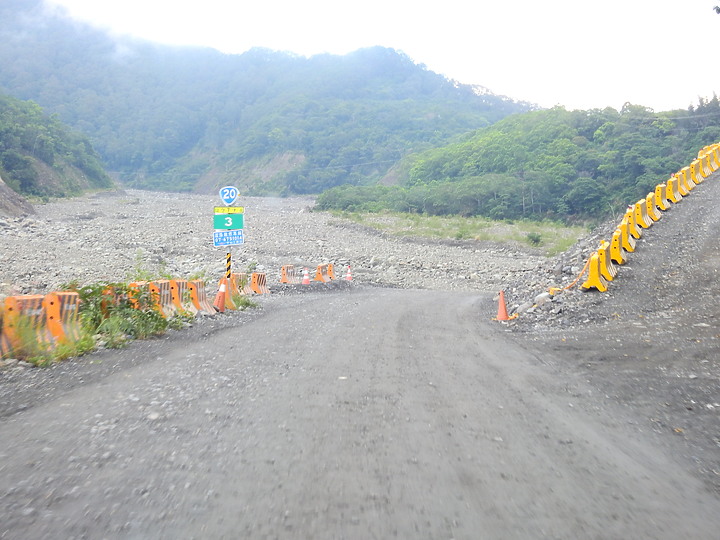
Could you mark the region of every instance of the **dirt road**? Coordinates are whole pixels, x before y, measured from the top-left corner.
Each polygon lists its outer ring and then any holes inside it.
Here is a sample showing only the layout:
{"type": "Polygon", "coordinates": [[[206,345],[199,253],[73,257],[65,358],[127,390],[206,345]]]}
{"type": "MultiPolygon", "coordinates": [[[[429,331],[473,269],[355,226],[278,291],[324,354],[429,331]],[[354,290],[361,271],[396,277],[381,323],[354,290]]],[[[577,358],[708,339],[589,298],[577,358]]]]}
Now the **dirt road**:
{"type": "Polygon", "coordinates": [[[135,343],[124,351],[106,351],[65,366],[34,372],[32,384],[12,386],[0,419],[0,538],[254,538],[320,539],[707,538],[714,537],[720,525],[720,501],[650,436],[629,428],[629,413],[573,376],[555,377],[555,367],[541,355],[524,349],[486,321],[493,300],[483,294],[356,287],[347,290],[268,298],[256,313],[228,315],[159,340],[135,343]]]}

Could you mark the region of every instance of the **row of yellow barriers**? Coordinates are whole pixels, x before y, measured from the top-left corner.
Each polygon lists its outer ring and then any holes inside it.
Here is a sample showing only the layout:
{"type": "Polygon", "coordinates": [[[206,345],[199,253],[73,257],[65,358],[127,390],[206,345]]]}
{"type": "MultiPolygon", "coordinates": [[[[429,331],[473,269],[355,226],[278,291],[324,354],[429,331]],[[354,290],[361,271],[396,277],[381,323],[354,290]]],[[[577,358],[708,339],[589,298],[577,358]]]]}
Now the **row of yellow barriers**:
{"type": "Polygon", "coordinates": [[[609,284],[618,275],[618,268],[615,264],[622,265],[627,262],[629,253],[634,253],[636,246],[636,240],[640,238],[645,230],[661,219],[663,213],[691,193],[693,189],[720,168],[720,142],[700,149],[697,159],[671,176],[667,181],[659,184],[644,198],[629,206],[624,216],[613,233],[610,241],[602,240],[598,250],[590,256],[581,275],[588,271],[587,279],[580,287],[585,290],[594,289],[603,292],[607,291],[609,284]]]}

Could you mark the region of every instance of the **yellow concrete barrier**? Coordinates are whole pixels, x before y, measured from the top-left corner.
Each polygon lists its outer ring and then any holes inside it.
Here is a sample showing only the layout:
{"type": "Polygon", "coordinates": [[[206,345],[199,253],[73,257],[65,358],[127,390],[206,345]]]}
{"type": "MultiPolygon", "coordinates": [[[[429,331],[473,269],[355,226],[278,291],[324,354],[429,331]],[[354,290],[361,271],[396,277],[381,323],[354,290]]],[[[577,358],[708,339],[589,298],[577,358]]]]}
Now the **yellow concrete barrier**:
{"type": "Polygon", "coordinates": [[[600,274],[600,261],[599,256],[596,252],[591,255],[589,267],[588,271],[589,273],[587,280],[581,285],[582,290],[587,290],[591,288],[594,288],[601,292],[607,291],[608,285],[608,281],[600,274]]]}
{"type": "Polygon", "coordinates": [[[621,223],[619,228],[621,232],[621,244],[623,248],[628,252],[635,252],[636,243],[635,238],[630,234],[629,229],[630,225],[627,218],[624,218],[621,223]]]}
{"type": "Polygon", "coordinates": [[[690,164],[689,171],[689,177],[696,185],[701,183],[704,179],[701,172],[701,164],[700,160],[695,160],[690,164]]]}
{"type": "Polygon", "coordinates": [[[692,178],[691,167],[684,167],[679,171],[678,175],[681,179],[680,184],[686,188],[688,192],[695,188],[697,184],[692,178]]]}
{"type": "Polygon", "coordinates": [[[687,182],[684,178],[680,172],[673,175],[676,180],[676,184],[677,190],[682,197],[684,197],[688,195],[690,191],[687,186],[687,182]]]}
{"type": "Polygon", "coordinates": [[[712,159],[711,161],[710,155],[706,154],[701,159],[703,165],[703,169],[704,177],[706,178],[712,174],[716,170],[713,166],[712,159]]]}
{"type": "Polygon", "coordinates": [[[610,252],[611,243],[604,240],[603,239],[597,252],[599,260],[599,269],[601,276],[608,281],[612,281],[617,274],[617,267],[612,262],[610,252]]]}
{"type": "Polygon", "coordinates": [[[610,245],[610,256],[611,260],[618,264],[625,264],[627,261],[627,252],[622,246],[622,232],[618,227],[614,232],[611,238],[610,245]]]}
{"type": "Polygon", "coordinates": [[[642,236],[642,230],[637,226],[634,209],[632,204],[625,214],[623,219],[628,222],[628,232],[633,238],[638,239],[642,236]]]}
{"type": "Polygon", "coordinates": [[[634,213],[635,221],[640,227],[647,229],[653,224],[653,220],[648,216],[646,202],[643,198],[634,204],[633,213],[634,213]]]}
{"type": "Polygon", "coordinates": [[[653,192],[649,192],[645,199],[646,207],[646,213],[650,219],[654,222],[656,222],[660,220],[662,216],[655,202],[655,196],[653,192]]]}
{"type": "Polygon", "coordinates": [[[661,183],[656,186],[654,193],[656,206],[662,210],[668,210],[671,206],[671,202],[667,200],[665,193],[666,193],[666,183],[661,183]]]}
{"type": "Polygon", "coordinates": [[[713,170],[715,171],[720,168],[720,145],[716,144],[711,146],[708,151],[708,153],[711,157],[711,161],[713,164],[713,170]]]}
{"type": "Polygon", "coordinates": [[[682,195],[679,192],[677,188],[678,180],[674,177],[672,177],[666,181],[666,199],[667,199],[674,203],[678,203],[682,199],[682,195]]]}

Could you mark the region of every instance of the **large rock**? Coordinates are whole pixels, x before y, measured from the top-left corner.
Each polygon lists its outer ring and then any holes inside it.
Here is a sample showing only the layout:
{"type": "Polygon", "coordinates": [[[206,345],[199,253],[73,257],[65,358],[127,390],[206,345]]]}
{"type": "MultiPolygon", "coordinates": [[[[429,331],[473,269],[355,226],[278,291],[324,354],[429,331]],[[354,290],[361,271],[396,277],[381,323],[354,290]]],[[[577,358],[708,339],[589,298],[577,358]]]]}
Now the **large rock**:
{"type": "Polygon", "coordinates": [[[31,204],[24,198],[18,194],[13,190],[0,178],[0,216],[15,217],[19,217],[31,214],[35,214],[35,210],[31,204]]]}

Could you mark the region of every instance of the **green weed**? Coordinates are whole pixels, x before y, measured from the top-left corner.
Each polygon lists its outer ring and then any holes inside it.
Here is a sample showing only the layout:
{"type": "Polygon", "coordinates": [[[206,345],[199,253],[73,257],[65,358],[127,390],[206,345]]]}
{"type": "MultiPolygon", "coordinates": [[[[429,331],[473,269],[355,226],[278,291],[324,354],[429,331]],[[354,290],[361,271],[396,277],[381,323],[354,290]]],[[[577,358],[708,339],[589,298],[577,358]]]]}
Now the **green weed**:
{"type": "Polygon", "coordinates": [[[586,232],[585,228],[577,226],[566,226],[558,223],[545,221],[539,222],[521,220],[509,221],[497,221],[482,217],[432,216],[421,214],[386,212],[373,213],[339,212],[335,216],[397,236],[415,236],[442,239],[469,240],[526,245],[533,247],[543,246],[546,256],[550,256],[563,252],[576,242],[578,238],[586,232]]]}

